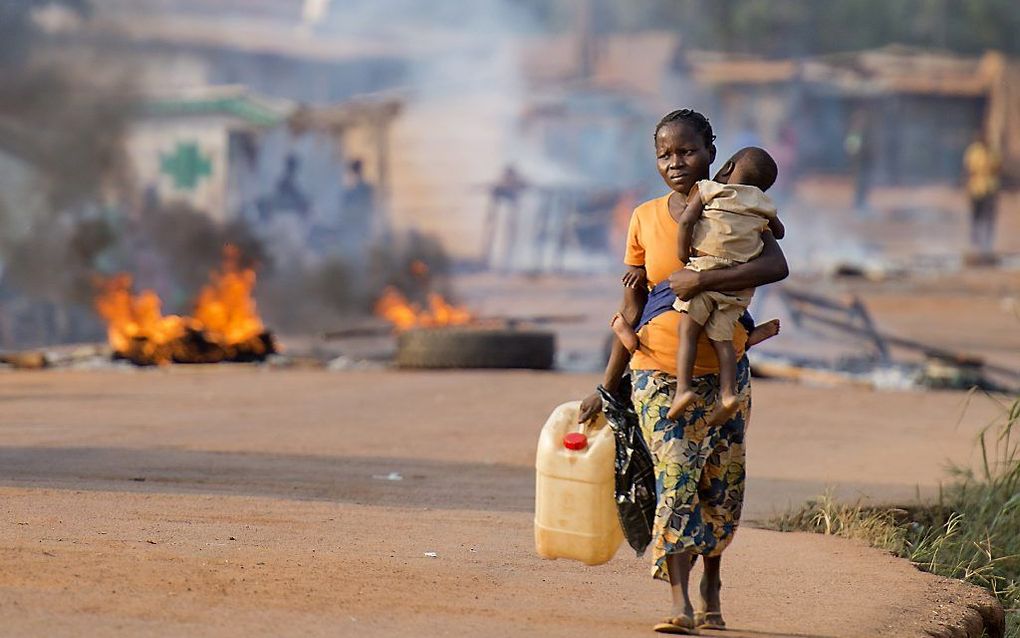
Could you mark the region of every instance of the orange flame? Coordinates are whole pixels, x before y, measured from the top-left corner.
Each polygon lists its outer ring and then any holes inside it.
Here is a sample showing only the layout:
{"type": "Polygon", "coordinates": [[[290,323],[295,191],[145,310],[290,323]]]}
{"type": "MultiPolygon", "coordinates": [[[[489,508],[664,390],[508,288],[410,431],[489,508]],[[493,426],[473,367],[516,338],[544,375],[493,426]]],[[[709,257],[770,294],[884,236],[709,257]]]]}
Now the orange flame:
{"type": "Polygon", "coordinates": [[[431,314],[430,319],[433,325],[463,325],[469,323],[473,320],[472,314],[464,308],[449,304],[442,296],[436,293],[429,294],[429,301],[431,314]]]}
{"type": "Polygon", "coordinates": [[[157,363],[169,363],[166,346],[183,336],[188,325],[186,320],[176,315],[162,316],[161,301],[156,293],[148,289],[136,296],[131,293],[132,277],[122,273],[101,283],[102,290],[96,301],[96,310],[107,323],[108,341],[116,353],[128,353],[136,342],[140,340],[143,354],[157,363]]]}
{"type": "Polygon", "coordinates": [[[425,309],[411,302],[396,288],[386,287],[375,308],[376,314],[393,324],[399,332],[416,327],[433,327],[469,324],[475,317],[466,309],[449,303],[440,295],[434,292],[429,295],[429,308],[425,309]]]}
{"type": "Polygon", "coordinates": [[[240,253],[236,247],[229,245],[224,249],[224,260],[221,272],[211,273],[211,282],[202,289],[197,300],[194,317],[202,328],[214,342],[229,345],[239,344],[258,336],[266,330],[257,312],[253,292],[256,281],[256,275],[253,269],[240,267],[240,253]]]}
{"type": "Polygon", "coordinates": [[[240,267],[240,252],[232,245],[224,249],[224,261],[220,271],[211,273],[210,282],[200,291],[193,316],[162,315],[160,298],[154,291],[145,290],[136,295],[132,293],[132,277],[122,273],[100,282],[100,291],[95,302],[96,310],[107,324],[108,342],[115,352],[136,361],[168,364],[177,357],[190,360],[201,360],[202,354],[188,354],[185,336],[190,332],[200,333],[205,342],[219,346],[228,356],[242,345],[252,354],[266,354],[264,345],[260,338],[266,330],[258,314],[252,294],[256,281],[255,270],[240,267]]]}

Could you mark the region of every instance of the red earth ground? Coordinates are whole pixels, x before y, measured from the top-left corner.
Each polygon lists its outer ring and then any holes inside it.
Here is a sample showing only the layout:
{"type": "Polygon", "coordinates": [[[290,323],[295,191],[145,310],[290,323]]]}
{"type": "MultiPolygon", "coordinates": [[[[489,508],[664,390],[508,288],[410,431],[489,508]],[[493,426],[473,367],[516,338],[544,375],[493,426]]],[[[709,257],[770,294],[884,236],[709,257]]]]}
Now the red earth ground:
{"type": "MultiPolygon", "coordinates": [[[[668,588],[648,578],[649,562],[622,547],[614,561],[599,567],[538,559],[532,550],[533,462],[538,430],[553,407],[588,392],[599,379],[592,373],[330,371],[237,366],[161,370],[12,372],[0,375],[0,636],[278,636],[648,636],[667,608],[668,588]]],[[[976,434],[1002,410],[993,397],[955,392],[879,392],[858,388],[816,388],[756,380],[749,448],[746,520],[724,562],[724,608],[734,636],[920,636],[976,618],[969,604],[988,606],[988,597],[974,588],[922,573],[903,561],[842,538],[763,531],[754,524],[832,488],[844,498],[903,504],[936,492],[949,462],[972,463],[976,434]]],[[[1020,292],[1017,272],[971,271],[956,275],[871,282],[857,280],[797,282],[821,292],[856,292],[869,302],[881,327],[947,347],[974,350],[1000,365],[1020,367],[1020,334],[1014,302],[1020,292]]],[[[596,356],[616,300],[612,279],[567,277],[508,280],[479,276],[460,282],[466,298],[485,314],[565,311],[590,318],[557,328],[565,362],[579,366],[596,356]]],[[[338,344],[354,355],[358,344],[338,344]]]]}
{"type": "MultiPolygon", "coordinates": [[[[0,463],[0,617],[0,635],[446,635],[645,636],[666,608],[667,588],[648,577],[648,562],[622,549],[611,563],[596,568],[536,558],[532,545],[533,457],[537,431],[552,407],[593,384],[593,376],[546,373],[432,373],[289,371],[227,366],[129,372],[12,373],[3,376],[0,463]]],[[[960,393],[881,393],[758,382],[750,441],[748,520],[758,519],[837,484],[843,492],[898,502],[939,483],[946,458],[966,461],[976,431],[997,413],[991,400],[976,400],[958,423],[965,401],[960,393]]],[[[918,636],[938,622],[957,622],[977,593],[964,585],[923,574],[905,562],[860,545],[831,537],[763,531],[747,525],[739,534],[724,564],[725,608],[730,624],[749,636],[918,636]]]]}

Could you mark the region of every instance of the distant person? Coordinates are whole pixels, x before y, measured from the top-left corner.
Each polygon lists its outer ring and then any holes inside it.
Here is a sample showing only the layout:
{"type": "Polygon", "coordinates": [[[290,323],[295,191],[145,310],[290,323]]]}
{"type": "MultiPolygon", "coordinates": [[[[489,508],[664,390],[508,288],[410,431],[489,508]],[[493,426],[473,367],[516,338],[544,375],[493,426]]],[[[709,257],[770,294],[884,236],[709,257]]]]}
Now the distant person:
{"type": "Polygon", "coordinates": [[[780,128],[773,154],[779,169],[779,176],[776,183],[773,187],[773,197],[776,201],[784,200],[791,196],[798,176],[798,155],[799,143],[796,128],[789,122],[780,128]]]}
{"type": "Polygon", "coordinates": [[[964,170],[966,174],[965,184],[971,207],[971,246],[978,254],[989,255],[993,253],[996,216],[996,199],[1000,184],[1001,160],[997,152],[986,143],[982,134],[978,133],[965,151],[963,160],[964,170]]]}
{"type": "Polygon", "coordinates": [[[515,249],[518,219],[520,212],[520,198],[529,186],[513,165],[507,165],[499,179],[490,188],[489,202],[483,234],[482,257],[489,265],[493,264],[498,223],[500,218],[500,210],[505,211],[505,227],[506,263],[510,262],[515,249]]]}
{"type": "Polygon", "coordinates": [[[849,126],[844,141],[844,150],[849,160],[854,180],[853,207],[859,211],[864,211],[871,185],[871,168],[873,152],[870,123],[867,113],[862,109],[858,109],[852,114],[849,126]]]}
{"type": "Polygon", "coordinates": [[[259,216],[259,234],[265,241],[274,263],[296,268],[303,267],[312,256],[308,248],[310,215],[312,208],[310,199],[302,190],[298,182],[298,175],[300,171],[300,160],[295,154],[291,153],[284,158],[283,170],[272,191],[256,200],[256,206],[259,216]]]}
{"type": "Polygon", "coordinates": [[[267,195],[259,199],[256,205],[262,221],[267,221],[272,217],[280,213],[291,212],[302,218],[307,216],[311,208],[309,198],[303,193],[298,184],[297,177],[300,167],[300,161],[296,155],[288,154],[285,159],[282,173],[273,191],[267,195]]]}
{"type": "Polygon", "coordinates": [[[343,220],[342,233],[347,239],[345,245],[355,248],[359,253],[367,248],[377,223],[377,207],[376,188],[365,179],[363,160],[354,158],[347,166],[342,201],[341,219],[343,220]]]}

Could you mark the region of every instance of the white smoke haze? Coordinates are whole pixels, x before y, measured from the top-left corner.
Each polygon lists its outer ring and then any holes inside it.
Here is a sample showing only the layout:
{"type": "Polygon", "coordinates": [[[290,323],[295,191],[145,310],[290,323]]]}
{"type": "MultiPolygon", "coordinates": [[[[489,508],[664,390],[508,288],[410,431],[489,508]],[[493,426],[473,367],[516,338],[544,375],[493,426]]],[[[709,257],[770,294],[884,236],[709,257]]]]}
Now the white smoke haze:
{"type": "Polygon", "coordinates": [[[406,83],[397,90],[407,100],[404,112],[397,122],[391,138],[398,143],[392,155],[393,200],[390,207],[397,223],[431,233],[439,231],[459,256],[475,256],[476,251],[464,246],[478,244],[488,196],[485,187],[508,165],[514,165],[531,183],[578,183],[582,179],[569,167],[555,162],[523,141],[519,122],[527,107],[531,90],[522,71],[522,51],[528,35],[544,30],[520,4],[504,0],[416,2],[412,0],[334,2],[316,26],[317,32],[337,38],[350,37],[379,44],[395,53],[406,53],[409,66],[406,83]],[[451,224],[449,216],[459,214],[456,225],[451,224]]]}
{"type": "MultiPolygon", "coordinates": [[[[242,81],[270,97],[327,105],[352,97],[393,96],[405,103],[391,133],[390,170],[393,199],[380,202],[392,223],[411,235],[394,245],[411,254],[431,255],[438,270],[449,264],[421,234],[442,233],[448,249],[474,257],[490,183],[509,162],[535,177],[568,174],[518,143],[517,123],[525,105],[527,89],[520,70],[521,35],[540,28],[518,5],[502,1],[416,3],[406,0],[289,3],[183,2],[96,0],[82,12],[50,4],[31,17],[46,37],[31,41],[33,57],[50,58],[72,69],[75,57],[91,58],[104,76],[120,65],[103,64],[105,60],[128,59],[136,88],[124,88],[123,95],[184,95],[200,84],[242,81]],[[49,38],[68,38],[72,48],[54,47],[49,38]],[[292,58],[280,67],[279,56],[292,58]]],[[[62,192],[82,180],[92,209],[112,203],[113,209],[98,218],[118,239],[97,247],[89,260],[75,264],[75,294],[64,297],[67,281],[40,282],[40,276],[62,269],[38,269],[26,256],[38,254],[32,233],[44,227],[42,213],[29,213],[25,196],[13,214],[5,210],[0,219],[19,244],[0,254],[6,284],[14,296],[42,299],[53,305],[89,303],[81,284],[98,271],[130,270],[141,284],[155,287],[164,299],[166,312],[184,311],[198,272],[209,269],[216,258],[212,245],[224,241],[246,244],[262,269],[261,293],[267,318],[283,329],[314,330],[334,324],[338,313],[371,306],[371,292],[366,290],[368,253],[364,248],[318,251],[304,244],[308,226],[283,223],[291,216],[278,217],[267,227],[255,205],[281,176],[281,166],[290,160],[300,167],[293,181],[309,202],[308,224],[322,224],[338,217],[347,157],[328,137],[314,133],[297,134],[280,126],[260,136],[257,155],[239,192],[227,193],[228,211],[203,211],[234,226],[200,224],[202,210],[149,199],[144,181],[130,184],[136,195],[106,199],[97,175],[47,180],[48,186],[62,192]],[[252,244],[252,230],[261,226],[264,249],[252,244]],[[158,228],[174,228],[170,242],[158,228]]],[[[122,148],[126,111],[101,139],[109,149],[122,148]]],[[[71,227],[48,252],[67,253],[80,212],[63,222],[71,227]]],[[[371,258],[401,280],[406,263],[371,258]]],[[[1,174],[18,176],[19,166],[0,163],[1,174]]],[[[62,202],[53,202],[49,214],[66,215],[62,202]]],[[[35,100],[47,93],[39,87],[22,94],[35,100]]],[[[386,284],[385,274],[374,274],[372,285],[386,284]]],[[[6,345],[20,337],[7,333],[6,345]]],[[[48,335],[62,340],[69,334],[48,335]]]]}
{"type": "MultiPolygon", "coordinates": [[[[371,305],[371,289],[400,276],[401,260],[379,260],[379,242],[395,241],[454,267],[488,267],[509,272],[594,272],[619,270],[619,246],[598,249],[561,241],[586,204],[604,226],[615,203],[657,196],[666,190],[655,173],[650,131],[661,111],[684,106],[700,107],[713,120],[721,149],[717,168],[729,152],[747,140],[744,117],[667,62],[686,40],[646,19],[660,10],[626,2],[555,2],[546,7],[518,0],[92,0],[43,3],[30,17],[34,27],[0,43],[0,57],[13,60],[29,49],[31,60],[73,65],[75,78],[104,78],[104,100],[121,106],[133,96],[185,96],[197,90],[239,85],[271,102],[318,107],[373,100],[396,100],[401,106],[387,133],[388,197],[382,200],[375,252],[337,231],[316,233],[344,216],[345,166],[359,155],[320,130],[298,131],[284,123],[259,131],[249,159],[228,167],[236,179],[217,211],[163,200],[153,205],[162,228],[177,214],[183,231],[171,242],[150,238],[141,243],[159,252],[150,279],[166,281],[170,299],[186,303],[197,271],[216,259],[211,242],[180,239],[210,233],[219,241],[236,232],[263,265],[259,289],[269,322],[297,331],[331,327],[342,313],[363,312],[371,305]],[[493,245],[482,245],[493,183],[511,165],[529,186],[517,211],[502,210],[493,245]],[[292,184],[307,200],[307,214],[266,220],[258,205],[270,200],[290,161],[296,167],[292,184]],[[583,69],[584,34],[591,37],[607,68],[583,69]],[[612,83],[631,72],[644,76],[645,93],[612,83]],[[513,243],[506,223],[509,215],[518,217],[517,242],[513,243]],[[366,270],[385,261],[385,274],[369,280],[366,270]],[[602,14],[593,27],[585,22],[584,7],[602,14]],[[648,30],[632,34],[621,24],[648,30]]],[[[48,304],[72,299],[62,282],[11,287],[11,273],[32,273],[31,264],[11,264],[12,258],[34,252],[3,245],[25,242],[54,216],[109,223],[115,234],[145,211],[148,186],[138,171],[119,171],[110,183],[96,172],[68,168],[115,166],[118,148],[140,122],[130,108],[96,109],[97,102],[70,96],[42,109],[26,108],[38,130],[38,113],[92,117],[106,134],[82,134],[72,153],[50,153],[51,170],[39,172],[12,157],[0,110],[0,296],[46,296],[48,304]]],[[[805,208],[792,199],[780,203],[790,227],[784,247],[796,272],[826,272],[846,263],[889,266],[889,232],[847,207],[805,208]]],[[[931,252],[951,253],[959,245],[948,225],[907,222],[896,227],[898,245],[923,244],[931,252]]],[[[134,267],[136,249],[119,244],[98,246],[92,261],[74,258],[79,274],[134,267]]],[[[786,113],[780,95],[751,112],[759,130],[775,128],[786,113]]],[[[39,84],[22,89],[8,105],[61,94],[39,84]]],[[[832,139],[801,131],[803,145],[832,145],[832,139]]]]}

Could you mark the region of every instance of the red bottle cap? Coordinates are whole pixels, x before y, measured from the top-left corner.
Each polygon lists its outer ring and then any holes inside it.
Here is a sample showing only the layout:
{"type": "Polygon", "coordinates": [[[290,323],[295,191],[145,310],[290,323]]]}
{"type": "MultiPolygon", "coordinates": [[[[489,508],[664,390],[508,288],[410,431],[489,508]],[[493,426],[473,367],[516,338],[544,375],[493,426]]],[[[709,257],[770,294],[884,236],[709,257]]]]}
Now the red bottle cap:
{"type": "Polygon", "coordinates": [[[565,434],[563,441],[564,447],[571,450],[582,450],[586,448],[589,443],[585,434],[577,432],[565,434]]]}

